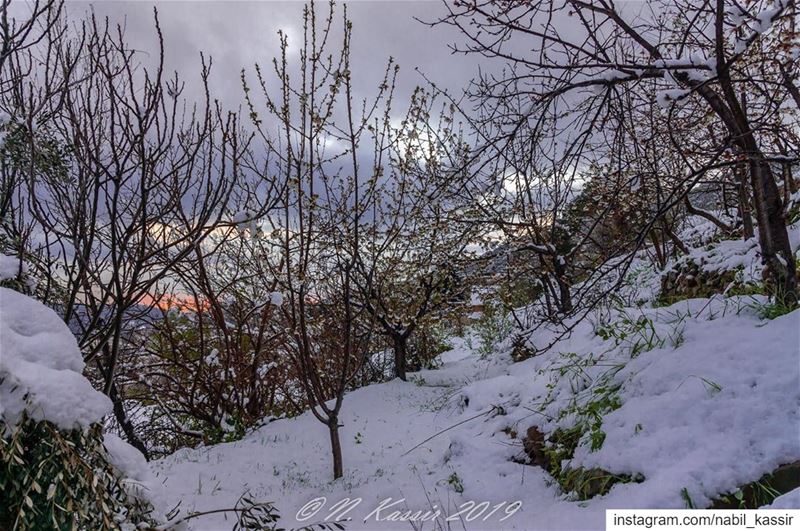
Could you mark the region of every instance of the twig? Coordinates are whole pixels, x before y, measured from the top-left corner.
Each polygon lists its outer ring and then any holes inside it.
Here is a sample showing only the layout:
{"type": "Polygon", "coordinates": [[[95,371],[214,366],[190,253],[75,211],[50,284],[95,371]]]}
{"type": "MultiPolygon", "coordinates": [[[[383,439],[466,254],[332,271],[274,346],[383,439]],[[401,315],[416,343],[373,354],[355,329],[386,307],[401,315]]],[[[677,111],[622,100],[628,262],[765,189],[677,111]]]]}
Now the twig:
{"type": "Polygon", "coordinates": [[[409,455],[409,453],[423,445],[434,438],[460,425],[475,419],[493,412],[500,409],[498,406],[493,405],[490,410],[487,411],[474,416],[459,422],[447,428],[436,433],[415,446],[406,452],[401,455],[403,456],[409,455]]]}

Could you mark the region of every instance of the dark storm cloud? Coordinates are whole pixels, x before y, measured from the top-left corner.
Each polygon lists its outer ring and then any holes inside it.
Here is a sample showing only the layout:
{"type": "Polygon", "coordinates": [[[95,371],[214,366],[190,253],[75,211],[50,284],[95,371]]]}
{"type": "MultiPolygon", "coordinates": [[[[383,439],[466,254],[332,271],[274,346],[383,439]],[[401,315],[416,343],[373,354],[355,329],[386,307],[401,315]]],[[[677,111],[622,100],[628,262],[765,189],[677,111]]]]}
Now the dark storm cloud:
{"type": "MultiPolygon", "coordinates": [[[[278,52],[277,29],[284,29],[292,43],[300,44],[303,1],[259,1],[249,2],[203,1],[122,2],[102,1],[98,2],[68,2],[68,9],[74,21],[92,8],[97,15],[125,25],[127,38],[132,45],[153,56],[156,40],[153,18],[153,6],[157,7],[165,41],[166,63],[169,70],[177,70],[186,81],[197,80],[201,51],[214,60],[212,87],[214,95],[229,107],[237,107],[242,101],[240,74],[242,67],[250,71],[256,61],[266,67],[278,52]]],[[[478,72],[475,58],[451,54],[448,45],[459,37],[449,26],[431,28],[413,19],[433,20],[444,12],[439,0],[423,1],[371,1],[347,2],[347,9],[354,26],[353,45],[353,70],[357,93],[362,97],[371,95],[380,80],[388,58],[393,56],[401,67],[398,96],[400,107],[416,85],[425,83],[417,68],[440,86],[459,91],[478,72]]],[[[326,3],[319,3],[320,10],[326,10],[326,3]]],[[[336,8],[341,14],[341,2],[336,8]]],[[[188,90],[192,90],[191,83],[187,83],[188,90]]]]}

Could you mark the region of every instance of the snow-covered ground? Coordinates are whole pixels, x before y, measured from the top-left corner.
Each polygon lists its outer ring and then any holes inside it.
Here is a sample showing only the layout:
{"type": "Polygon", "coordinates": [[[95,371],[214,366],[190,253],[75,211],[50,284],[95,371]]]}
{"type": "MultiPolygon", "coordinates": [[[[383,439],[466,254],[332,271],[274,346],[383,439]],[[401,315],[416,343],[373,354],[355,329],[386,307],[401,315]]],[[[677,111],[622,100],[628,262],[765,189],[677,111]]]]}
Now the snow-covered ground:
{"type": "MultiPolygon", "coordinates": [[[[234,507],[243,494],[254,501],[274,502],[287,529],[344,518],[347,529],[601,529],[606,508],[684,508],[689,500],[699,508],[783,465],[800,461],[800,310],[769,320],[762,318],[766,298],[760,295],[728,297],[717,295],[709,299],[688,299],[666,307],[603,307],[576,324],[571,334],[556,341],[559,331],[540,328],[529,340],[536,346],[555,344],[544,353],[517,364],[510,361],[510,337],[488,353],[462,338],[450,338],[454,348],[440,356],[440,368],[413,373],[408,383],[397,380],[361,388],[347,395],[341,417],[345,475],[333,482],[327,428],[310,414],[271,422],[234,443],[182,450],[148,466],[139,454],[116,436],[105,437],[110,460],[152,498],[160,519],[175,505],[181,514],[234,507]],[[608,493],[581,502],[561,488],[542,467],[526,465],[522,439],[532,425],[546,435],[581,424],[591,425],[563,468],[597,469],[642,480],[614,485],[608,493]]],[[[53,311],[14,291],[0,287],[0,400],[2,417],[13,424],[24,408],[35,419],[48,419],[65,428],[98,421],[111,405],[79,374],[83,366],[74,338],[53,311]]],[[[746,283],[759,279],[758,258],[751,244],[724,240],[697,248],[691,255],[706,267],[739,268],[746,283]]],[[[632,269],[620,300],[647,302],[657,297],[658,271],[638,265],[632,269]]],[[[234,513],[214,512],[190,521],[194,530],[226,530],[234,527],[234,513]]],[[[800,488],[775,500],[773,508],[800,508],[800,488]]],[[[791,231],[795,247],[800,246],[798,226],[791,231]]]]}
{"type": "MultiPolygon", "coordinates": [[[[181,503],[182,512],[231,507],[246,490],[252,499],[275,502],[283,517],[281,524],[290,528],[325,520],[331,513],[348,518],[347,529],[413,529],[408,522],[387,520],[396,511],[442,511],[438,522],[416,523],[416,529],[601,529],[606,508],[684,508],[687,494],[701,508],[719,494],[728,492],[800,457],[800,310],[767,322],[758,316],[758,297],[685,300],[667,308],[615,310],[580,323],[573,333],[545,354],[513,364],[504,345],[484,360],[456,337],[453,350],[442,355],[442,368],[415,373],[409,382],[394,381],[369,386],[346,395],[341,428],[345,476],[333,482],[327,429],[310,414],[270,423],[238,442],[180,451],[151,465],[167,494],[167,505],[181,503]],[[580,445],[570,466],[599,467],[617,474],[643,475],[644,482],[615,485],[608,494],[580,503],[563,494],[543,468],[515,463],[514,458],[524,457],[521,438],[532,424],[547,432],[576,422],[575,410],[611,388],[620,407],[603,415],[601,428],[606,438],[595,452],[586,441],[580,445]],[[347,514],[337,513],[337,502],[361,499],[347,514]],[[441,520],[464,509],[452,522],[441,520]],[[304,505],[306,519],[295,518],[304,505]]],[[[231,529],[234,516],[219,513],[193,521],[194,530],[231,529]]],[[[797,491],[776,501],[776,507],[797,507],[797,491]]]]}

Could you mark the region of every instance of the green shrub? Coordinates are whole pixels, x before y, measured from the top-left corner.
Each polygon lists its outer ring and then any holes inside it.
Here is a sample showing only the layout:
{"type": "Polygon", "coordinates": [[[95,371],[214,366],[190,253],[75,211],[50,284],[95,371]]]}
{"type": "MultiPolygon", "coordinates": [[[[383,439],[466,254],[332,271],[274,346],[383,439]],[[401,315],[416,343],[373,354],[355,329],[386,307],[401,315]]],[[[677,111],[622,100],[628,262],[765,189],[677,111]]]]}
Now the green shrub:
{"type": "MultiPolygon", "coordinates": [[[[564,466],[564,462],[572,459],[578,446],[588,447],[590,451],[597,451],[604,445],[606,435],[602,428],[604,416],[622,406],[620,394],[621,384],[614,378],[625,365],[619,363],[611,364],[599,374],[592,375],[592,367],[608,365],[602,358],[592,355],[582,357],[574,353],[562,353],[562,362],[550,367],[551,381],[547,386],[548,390],[539,408],[540,413],[547,415],[547,407],[555,401],[559,391],[556,383],[565,379],[569,382],[571,391],[567,401],[553,420],[563,423],[569,419],[570,425],[557,428],[546,439],[542,438],[533,453],[543,455],[540,463],[550,474],[563,490],[579,500],[586,500],[598,495],[606,494],[614,484],[644,480],[641,475],[614,474],[601,469],[564,466]]],[[[633,320],[626,317],[625,323],[620,327],[606,325],[597,333],[607,339],[613,338],[618,345],[634,339],[632,351],[641,352],[645,345],[654,343],[655,332],[651,321],[633,320]]]]}
{"type": "Polygon", "coordinates": [[[607,494],[613,485],[620,483],[641,482],[644,478],[639,473],[633,476],[624,474],[614,474],[598,468],[570,467],[564,467],[561,463],[574,457],[575,450],[588,438],[591,442],[592,450],[599,449],[605,437],[604,433],[598,429],[589,428],[584,424],[579,424],[569,428],[559,428],[552,433],[541,449],[545,457],[543,465],[545,469],[556,481],[564,492],[568,492],[577,500],[587,500],[595,496],[607,494]]]}
{"type": "Polygon", "coordinates": [[[728,297],[739,296],[767,295],[766,289],[763,284],[751,283],[734,284],[726,293],[728,297]]]}
{"type": "Polygon", "coordinates": [[[800,487],[800,460],[777,467],[771,472],[761,476],[758,480],[742,485],[732,492],[727,493],[713,500],[709,508],[714,509],[756,509],[771,504],[777,497],[794,490],[800,487]]]}
{"type": "Polygon", "coordinates": [[[595,333],[604,340],[613,340],[615,346],[622,346],[630,355],[632,359],[641,353],[663,347],[666,343],[665,339],[661,338],[657,332],[653,320],[643,314],[635,318],[622,309],[619,320],[602,323],[595,328],[595,333]]]}
{"type": "Polygon", "coordinates": [[[513,326],[501,304],[489,301],[486,301],[480,319],[474,324],[474,330],[479,340],[478,353],[483,357],[487,356],[493,351],[497,344],[501,342],[507,338],[513,330],[513,326]]]}
{"type": "Polygon", "coordinates": [[[763,319],[771,320],[787,314],[798,308],[796,304],[792,302],[788,302],[785,298],[776,295],[764,303],[756,304],[756,308],[760,317],[763,319]]]}
{"type": "Polygon", "coordinates": [[[0,421],[0,430],[3,435],[0,441],[0,487],[4,500],[0,507],[0,529],[11,531],[44,530],[114,530],[140,525],[149,528],[155,523],[150,520],[151,507],[127,494],[123,483],[110,463],[105,449],[100,424],[85,430],[62,431],[49,422],[27,419],[13,428],[0,421]]]}
{"type": "Polygon", "coordinates": [[[431,369],[437,368],[436,359],[438,355],[453,348],[452,344],[449,341],[450,332],[448,319],[423,321],[410,337],[408,347],[410,356],[420,368],[431,369]]]}

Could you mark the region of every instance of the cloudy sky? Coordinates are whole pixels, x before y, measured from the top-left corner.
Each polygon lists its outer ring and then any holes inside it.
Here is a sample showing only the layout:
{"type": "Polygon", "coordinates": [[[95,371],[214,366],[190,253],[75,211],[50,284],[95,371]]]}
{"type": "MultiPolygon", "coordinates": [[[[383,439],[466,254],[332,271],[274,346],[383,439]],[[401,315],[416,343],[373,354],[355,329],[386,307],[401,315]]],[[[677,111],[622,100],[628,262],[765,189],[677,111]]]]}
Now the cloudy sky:
{"type": "MultiPolygon", "coordinates": [[[[301,24],[302,1],[194,1],[126,1],[68,2],[68,9],[75,19],[92,8],[98,14],[124,24],[130,43],[144,51],[154,50],[153,6],[157,7],[165,39],[167,65],[189,80],[197,77],[201,51],[214,58],[212,88],[215,95],[230,106],[238,106],[242,99],[240,72],[243,67],[251,70],[255,62],[268,65],[272,57],[278,53],[277,29],[281,28],[289,35],[290,45],[302,37],[301,24]]],[[[425,84],[416,67],[440,86],[460,90],[477,72],[476,58],[452,54],[447,46],[459,37],[450,27],[440,26],[431,28],[413,19],[434,20],[445,12],[440,0],[411,1],[401,0],[360,0],[345,2],[354,26],[353,47],[353,72],[358,90],[366,97],[379,82],[389,56],[394,57],[401,67],[399,97],[407,97],[415,85],[425,84]]],[[[323,2],[319,8],[327,9],[323,2]]]]}

